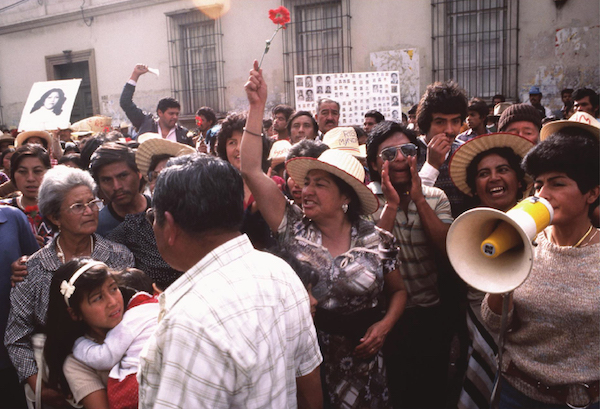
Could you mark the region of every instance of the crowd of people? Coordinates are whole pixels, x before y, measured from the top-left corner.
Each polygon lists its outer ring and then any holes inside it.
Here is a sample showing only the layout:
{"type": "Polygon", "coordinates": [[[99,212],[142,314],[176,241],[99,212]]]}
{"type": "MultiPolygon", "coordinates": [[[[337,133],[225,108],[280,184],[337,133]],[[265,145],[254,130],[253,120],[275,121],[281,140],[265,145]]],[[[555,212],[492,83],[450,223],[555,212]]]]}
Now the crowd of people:
{"type": "Polygon", "coordinates": [[[469,99],[454,81],[432,83],[402,121],[368,110],[363,126],[339,127],[340,105],[330,98],[316,101],[316,114],[279,104],[266,112],[270,98],[264,74],[255,61],[244,88],[249,103],[247,112],[232,112],[221,118],[209,106],[197,109],[193,131],[179,125],[180,104],[173,97],[160,99],[155,114],[143,111],[133,101],[136,86],[148,66],[136,65],[119,99],[132,128],[110,129],[110,118],[92,117],[69,129],[32,131],[1,135],[0,210],[0,326],[5,338],[0,350],[1,408],[43,407],[126,408],[200,407],[315,408],[488,408],[497,403],[500,408],[598,408],[600,361],[600,269],[596,258],[600,247],[598,204],[600,190],[598,96],[592,89],[562,90],[564,108],[553,113],[542,105],[539,87],[531,87],[527,103],[509,103],[496,94],[489,105],[481,98],[469,99]],[[507,212],[528,195],[549,201],[554,218],[535,238],[531,273],[521,286],[504,294],[486,293],[462,280],[448,258],[447,235],[454,221],[470,209],[489,208],[507,212]]]}

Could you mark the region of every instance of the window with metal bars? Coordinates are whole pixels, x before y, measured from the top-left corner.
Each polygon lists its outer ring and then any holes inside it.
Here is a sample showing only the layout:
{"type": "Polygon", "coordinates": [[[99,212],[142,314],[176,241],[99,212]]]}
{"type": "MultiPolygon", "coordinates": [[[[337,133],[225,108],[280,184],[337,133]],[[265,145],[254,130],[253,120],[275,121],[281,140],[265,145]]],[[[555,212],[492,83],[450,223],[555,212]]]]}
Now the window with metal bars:
{"type": "Polygon", "coordinates": [[[432,21],[433,79],[439,81],[453,79],[466,90],[469,96],[484,98],[490,101],[494,94],[504,94],[509,100],[518,98],[517,58],[518,54],[518,0],[432,0],[432,21]]]}
{"type": "Polygon", "coordinates": [[[284,6],[290,10],[291,21],[284,33],[284,76],[287,104],[294,100],[294,75],[299,75],[323,73],[338,73],[351,71],[350,12],[350,0],[333,0],[329,1],[317,0],[284,0],[284,6]]]}
{"type": "Polygon", "coordinates": [[[172,89],[173,95],[180,101],[182,108],[182,115],[194,115],[197,109],[203,106],[208,106],[217,111],[225,111],[224,96],[224,79],[220,19],[213,20],[198,10],[185,10],[187,11],[168,14],[168,39],[169,43],[172,89]]]}

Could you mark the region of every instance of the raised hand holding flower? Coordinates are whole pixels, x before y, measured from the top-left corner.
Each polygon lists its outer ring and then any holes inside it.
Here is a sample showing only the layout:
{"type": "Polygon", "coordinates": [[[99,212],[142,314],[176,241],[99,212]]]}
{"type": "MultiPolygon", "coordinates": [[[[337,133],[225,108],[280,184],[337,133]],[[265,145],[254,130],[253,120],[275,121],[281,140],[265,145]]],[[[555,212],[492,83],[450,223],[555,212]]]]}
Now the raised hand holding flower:
{"type": "Polygon", "coordinates": [[[286,24],[290,22],[290,14],[288,10],[283,6],[277,7],[279,8],[269,10],[269,17],[277,26],[277,28],[271,38],[272,39],[266,40],[266,44],[265,49],[261,58],[258,68],[261,66],[265,55],[269,51],[271,43],[277,33],[281,28],[286,29],[286,24]]]}

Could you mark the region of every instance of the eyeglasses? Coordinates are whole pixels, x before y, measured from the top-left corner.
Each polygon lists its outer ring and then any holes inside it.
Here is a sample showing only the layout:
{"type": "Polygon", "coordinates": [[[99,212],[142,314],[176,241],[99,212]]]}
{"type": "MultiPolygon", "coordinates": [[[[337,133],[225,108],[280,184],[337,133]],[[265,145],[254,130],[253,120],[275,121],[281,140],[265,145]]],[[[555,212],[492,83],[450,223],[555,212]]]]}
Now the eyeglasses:
{"type": "Polygon", "coordinates": [[[408,143],[402,145],[390,147],[384,149],[380,152],[379,156],[383,161],[387,161],[392,162],[397,158],[398,151],[401,151],[404,157],[408,158],[417,155],[417,146],[412,143],[408,143]]]}
{"type": "Polygon", "coordinates": [[[75,203],[69,206],[69,210],[74,214],[79,215],[84,213],[85,209],[89,207],[90,211],[98,211],[101,200],[99,199],[94,199],[87,203],[75,203]]]}
{"type": "Polygon", "coordinates": [[[155,217],[154,210],[152,207],[149,207],[146,211],[145,216],[147,221],[152,225],[154,224],[155,217]]]}

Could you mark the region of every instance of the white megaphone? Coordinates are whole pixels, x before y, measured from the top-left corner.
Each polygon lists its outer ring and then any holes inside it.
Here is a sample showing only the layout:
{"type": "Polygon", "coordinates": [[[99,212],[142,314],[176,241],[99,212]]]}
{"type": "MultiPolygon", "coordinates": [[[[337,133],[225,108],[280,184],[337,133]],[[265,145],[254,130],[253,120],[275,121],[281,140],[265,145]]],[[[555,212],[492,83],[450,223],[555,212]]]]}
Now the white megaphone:
{"type": "Polygon", "coordinates": [[[447,237],[447,251],[450,262],[457,273],[466,283],[479,290],[489,293],[508,293],[523,283],[531,271],[533,260],[533,251],[532,242],[536,235],[551,223],[553,216],[553,208],[546,199],[531,196],[523,200],[506,213],[492,208],[478,208],[467,211],[458,217],[450,227],[447,237]]]}

